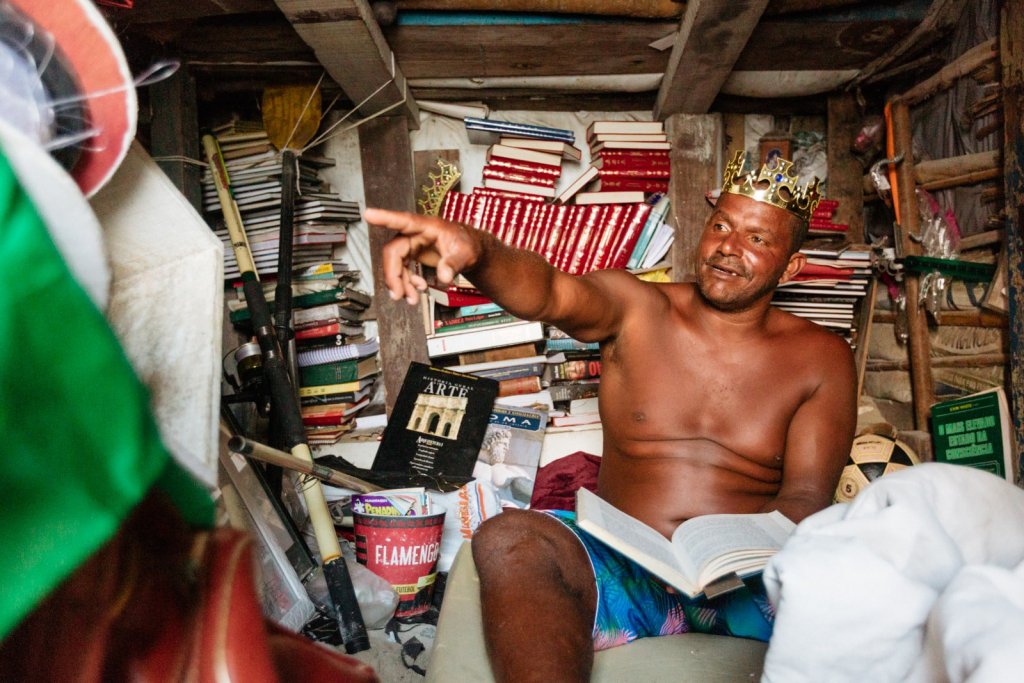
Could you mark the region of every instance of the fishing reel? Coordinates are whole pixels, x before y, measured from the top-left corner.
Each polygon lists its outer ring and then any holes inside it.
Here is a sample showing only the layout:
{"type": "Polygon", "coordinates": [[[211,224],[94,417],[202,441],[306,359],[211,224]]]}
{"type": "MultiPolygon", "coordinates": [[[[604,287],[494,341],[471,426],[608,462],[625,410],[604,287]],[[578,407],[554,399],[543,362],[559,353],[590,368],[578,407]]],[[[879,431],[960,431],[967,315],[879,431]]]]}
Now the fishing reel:
{"type": "Polygon", "coordinates": [[[248,342],[240,346],[226,356],[223,373],[225,381],[232,387],[233,393],[224,395],[223,400],[228,403],[253,402],[260,417],[266,417],[270,414],[271,400],[263,369],[262,354],[259,344],[255,342],[248,342]],[[228,364],[228,356],[232,359],[232,363],[228,364]]]}

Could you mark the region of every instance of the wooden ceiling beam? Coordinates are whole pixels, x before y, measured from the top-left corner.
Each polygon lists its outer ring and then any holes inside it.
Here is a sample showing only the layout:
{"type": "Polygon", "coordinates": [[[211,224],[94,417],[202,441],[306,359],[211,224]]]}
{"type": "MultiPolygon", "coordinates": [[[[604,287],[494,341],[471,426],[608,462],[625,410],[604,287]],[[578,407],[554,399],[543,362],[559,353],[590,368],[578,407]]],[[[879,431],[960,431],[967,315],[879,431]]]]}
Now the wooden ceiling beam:
{"type": "Polygon", "coordinates": [[[276,4],[305,43],[312,48],[319,62],[354,103],[362,103],[358,111],[364,116],[370,116],[386,110],[388,115],[405,114],[412,128],[418,128],[418,108],[412,95],[408,93],[405,78],[372,13],[366,0],[275,0],[276,4]]]}
{"type": "Polygon", "coordinates": [[[674,113],[699,114],[706,113],[731,72],[736,61],[757,25],[769,0],[690,0],[687,5],[654,108],[654,119],[662,120],[674,113]]]}

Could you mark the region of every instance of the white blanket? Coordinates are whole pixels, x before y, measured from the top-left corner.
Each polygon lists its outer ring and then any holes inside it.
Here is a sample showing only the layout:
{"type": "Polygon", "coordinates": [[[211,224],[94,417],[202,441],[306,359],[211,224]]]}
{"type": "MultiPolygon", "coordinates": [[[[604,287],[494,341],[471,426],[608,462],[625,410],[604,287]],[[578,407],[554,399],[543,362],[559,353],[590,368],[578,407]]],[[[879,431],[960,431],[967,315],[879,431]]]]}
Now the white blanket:
{"type": "Polygon", "coordinates": [[[769,683],[893,681],[1019,681],[1024,665],[1024,491],[991,474],[967,467],[928,463],[885,476],[861,492],[852,504],[834,505],[804,520],[765,570],[765,585],[778,613],[761,680],[769,683]]]}

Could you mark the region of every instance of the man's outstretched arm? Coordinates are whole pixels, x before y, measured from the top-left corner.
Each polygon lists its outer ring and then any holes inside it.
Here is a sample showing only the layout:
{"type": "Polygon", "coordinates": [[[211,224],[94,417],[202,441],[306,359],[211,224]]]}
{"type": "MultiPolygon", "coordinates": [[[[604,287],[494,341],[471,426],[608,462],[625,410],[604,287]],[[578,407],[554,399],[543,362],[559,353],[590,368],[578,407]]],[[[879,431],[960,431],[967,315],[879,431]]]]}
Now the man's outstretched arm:
{"type": "Polygon", "coordinates": [[[457,274],[464,274],[482,292],[515,316],[525,319],[547,321],[580,340],[599,341],[615,336],[620,327],[624,311],[624,296],[620,289],[638,281],[625,272],[604,271],[576,277],[557,270],[536,253],[507,246],[488,233],[434,217],[369,208],[363,213],[367,222],[393,230],[398,234],[383,248],[384,281],[392,298],[417,303],[426,282],[408,267],[413,260],[435,268],[441,284],[451,283],[457,274]]]}

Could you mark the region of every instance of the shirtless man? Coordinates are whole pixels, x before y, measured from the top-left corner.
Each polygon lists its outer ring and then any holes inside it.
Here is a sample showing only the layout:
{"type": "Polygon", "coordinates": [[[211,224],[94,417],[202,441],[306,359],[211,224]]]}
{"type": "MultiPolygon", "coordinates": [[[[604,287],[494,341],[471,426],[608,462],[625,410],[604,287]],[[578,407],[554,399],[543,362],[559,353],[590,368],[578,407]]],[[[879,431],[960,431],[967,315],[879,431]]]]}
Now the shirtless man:
{"type": "MultiPolygon", "coordinates": [[[[605,441],[598,485],[598,495],[668,536],[686,518],[712,513],[745,513],[778,510],[795,522],[829,505],[851,445],[855,422],[855,372],[850,347],[838,335],[769,305],[775,286],[795,276],[805,260],[798,250],[814,202],[799,201],[771,181],[777,168],[743,175],[740,156],[727,169],[723,192],[706,223],[697,251],[697,283],[648,284],[623,271],[601,271],[574,278],[553,268],[535,254],[507,247],[486,233],[431,217],[367,209],[365,219],[400,233],[384,250],[385,281],[393,298],[416,303],[425,282],[405,266],[413,259],[435,267],[442,283],[462,272],[484,293],[518,317],[549,322],[579,340],[601,342],[600,403],[605,441]]],[[[572,531],[572,516],[510,510],[484,523],[472,540],[473,555],[480,577],[486,641],[496,679],[514,681],[588,680],[595,650],[645,636],[696,629],[768,640],[773,616],[759,582],[715,600],[688,601],[599,543],[572,531]],[[614,577],[617,590],[605,588],[614,577]]],[[[787,164],[782,168],[793,190],[787,164]]]]}

